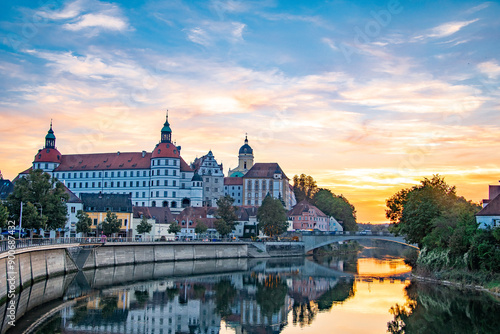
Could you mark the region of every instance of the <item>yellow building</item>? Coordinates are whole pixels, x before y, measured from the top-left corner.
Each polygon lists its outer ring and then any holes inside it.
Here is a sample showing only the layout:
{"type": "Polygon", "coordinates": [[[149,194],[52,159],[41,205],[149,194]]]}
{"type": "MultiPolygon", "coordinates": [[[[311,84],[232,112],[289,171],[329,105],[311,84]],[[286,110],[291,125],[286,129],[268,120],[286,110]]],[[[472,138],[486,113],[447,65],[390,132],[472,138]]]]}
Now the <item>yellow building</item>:
{"type": "Polygon", "coordinates": [[[133,227],[133,216],[132,203],[130,195],[124,194],[100,194],[83,193],[79,195],[83,203],[83,211],[87,213],[92,220],[91,232],[97,236],[101,235],[100,225],[106,218],[108,211],[112,213],[116,214],[118,220],[121,224],[120,232],[116,234],[116,236],[127,237],[132,237],[133,227]]]}

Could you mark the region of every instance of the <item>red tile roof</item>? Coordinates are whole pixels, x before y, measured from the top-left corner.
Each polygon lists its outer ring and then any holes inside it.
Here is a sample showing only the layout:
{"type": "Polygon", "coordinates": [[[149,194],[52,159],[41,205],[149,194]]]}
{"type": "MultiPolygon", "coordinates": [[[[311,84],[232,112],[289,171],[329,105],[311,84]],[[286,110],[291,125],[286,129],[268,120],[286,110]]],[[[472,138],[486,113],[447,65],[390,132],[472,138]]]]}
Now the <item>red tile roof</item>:
{"type": "Polygon", "coordinates": [[[174,144],[170,143],[161,143],[157,144],[152,153],[152,158],[178,158],[180,157],[180,153],[178,149],[174,144]]]}
{"type": "Polygon", "coordinates": [[[241,177],[225,177],[224,180],[224,185],[229,185],[227,186],[234,185],[243,185],[243,178],[241,177]]]}
{"type": "Polygon", "coordinates": [[[490,200],[488,204],[475,215],[477,216],[500,216],[500,195],[497,195],[494,199],[490,200]]]}
{"type": "Polygon", "coordinates": [[[183,172],[193,172],[193,168],[192,170],[191,168],[185,161],[181,156],[180,161],[180,171],[183,172]]]}
{"type": "Polygon", "coordinates": [[[173,222],[175,220],[169,208],[167,207],[137,207],[133,206],[133,218],[141,218],[141,215],[145,215],[149,219],[154,217],[157,224],[161,223],[166,224],[173,222]]]}
{"type": "Polygon", "coordinates": [[[242,177],[245,178],[273,178],[275,173],[276,172],[281,173],[283,179],[288,179],[284,172],[282,170],[278,163],[257,163],[252,166],[252,168],[242,177]]]}
{"type": "Polygon", "coordinates": [[[63,155],[59,167],[55,169],[56,172],[63,171],[99,170],[130,169],[150,169],[151,160],[151,153],[143,152],[119,152],[115,153],[80,154],[68,155],[63,155]]]}
{"type": "Polygon", "coordinates": [[[51,148],[43,148],[45,149],[40,149],[34,158],[34,162],[51,162],[60,163],[61,161],[61,154],[57,149],[51,148]]]}
{"type": "Polygon", "coordinates": [[[303,211],[304,212],[308,212],[311,210],[319,217],[327,217],[327,215],[325,214],[319,209],[315,206],[311,204],[306,200],[304,199],[293,207],[288,213],[288,216],[302,216],[303,211]]]}

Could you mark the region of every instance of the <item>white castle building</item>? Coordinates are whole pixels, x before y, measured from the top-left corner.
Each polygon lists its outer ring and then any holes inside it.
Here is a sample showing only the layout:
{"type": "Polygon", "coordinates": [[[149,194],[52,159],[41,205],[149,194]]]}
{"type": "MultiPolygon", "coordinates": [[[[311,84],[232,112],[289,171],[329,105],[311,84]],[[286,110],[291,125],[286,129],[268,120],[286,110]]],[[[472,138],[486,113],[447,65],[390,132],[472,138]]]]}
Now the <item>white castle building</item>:
{"type": "MultiPolygon", "coordinates": [[[[197,207],[202,206],[203,197],[203,180],[184,160],[180,155],[181,147],[171,143],[172,133],[167,115],[166,120],[161,131],[160,141],[152,151],[81,154],[61,154],[56,147],[56,138],[52,129],[52,122],[46,138],[44,148],[39,150],[34,159],[32,168],[43,170],[64,183],[77,197],[82,193],[99,193],[130,194],[134,206],[158,206],[169,207],[174,212],[180,212],[183,208],[191,206],[197,207]]],[[[29,173],[28,169],[21,174],[29,173]]]]}

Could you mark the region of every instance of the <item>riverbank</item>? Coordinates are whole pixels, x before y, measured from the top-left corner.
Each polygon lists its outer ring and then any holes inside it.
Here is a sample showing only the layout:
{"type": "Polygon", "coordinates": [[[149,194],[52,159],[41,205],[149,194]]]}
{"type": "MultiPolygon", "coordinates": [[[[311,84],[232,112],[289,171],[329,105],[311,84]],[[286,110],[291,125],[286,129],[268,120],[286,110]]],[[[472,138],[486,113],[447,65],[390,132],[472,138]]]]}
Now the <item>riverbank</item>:
{"type": "Polygon", "coordinates": [[[500,275],[492,273],[472,272],[458,269],[450,270],[443,270],[435,272],[431,272],[416,268],[412,272],[412,277],[425,282],[430,282],[462,288],[471,289],[487,292],[497,297],[500,297],[500,275]]]}

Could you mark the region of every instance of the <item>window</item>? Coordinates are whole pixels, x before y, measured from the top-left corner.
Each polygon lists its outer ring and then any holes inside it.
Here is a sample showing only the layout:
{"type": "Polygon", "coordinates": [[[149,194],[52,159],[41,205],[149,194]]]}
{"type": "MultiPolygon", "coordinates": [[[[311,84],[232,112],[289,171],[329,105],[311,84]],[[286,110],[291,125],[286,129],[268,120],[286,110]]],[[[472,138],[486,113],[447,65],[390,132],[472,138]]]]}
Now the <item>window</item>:
{"type": "Polygon", "coordinates": [[[159,197],[159,191],[156,191],[156,197],[159,197]]]}
{"type": "Polygon", "coordinates": [[[100,189],[101,185],[101,182],[98,182],[98,186],[100,189]]]}
{"type": "Polygon", "coordinates": [[[82,182],[79,183],[79,188],[82,188],[82,182]]]}
{"type": "Polygon", "coordinates": [[[164,191],[164,197],[168,197],[168,191],[164,191]]]}
{"type": "MultiPolygon", "coordinates": [[[[145,197],[145,192],[142,192],[142,197],[145,198],[146,196],[145,197]]],[[[144,206],[144,201],[143,204],[144,206]]]]}
{"type": "Polygon", "coordinates": [[[173,180],[173,185],[175,188],[176,184],[176,180],[173,180]]]}
{"type": "Polygon", "coordinates": [[[168,175],[168,170],[165,170],[165,175],[169,176],[168,175]]]}
{"type": "Polygon", "coordinates": [[[83,178],[83,173],[81,171],[79,177],[82,178],[83,178]]]}
{"type": "Polygon", "coordinates": [[[88,188],[88,182],[85,182],[85,188],[88,188]]]}
{"type": "Polygon", "coordinates": [[[114,172],[111,172],[111,177],[114,177],[114,172]]]}
{"type": "Polygon", "coordinates": [[[93,225],[97,225],[97,219],[94,219],[93,221],[93,225]]]}
{"type": "Polygon", "coordinates": [[[206,189],[207,193],[209,191],[209,187],[206,187],[205,191],[206,189]]]}
{"type": "Polygon", "coordinates": [[[185,178],[185,173],[182,173],[182,178],[185,178]]]}
{"type": "Polygon", "coordinates": [[[143,171],[143,177],[146,177],[146,171],[143,171]]]}
{"type": "Polygon", "coordinates": [[[106,177],[108,177],[108,172],[105,172],[104,175],[106,177]]]}
{"type": "Polygon", "coordinates": [[[99,172],[99,176],[97,177],[101,178],[102,176],[102,172],[99,172]]]}
{"type": "Polygon", "coordinates": [[[130,187],[133,187],[133,181],[130,181],[130,187]]]}
{"type": "Polygon", "coordinates": [[[156,186],[159,186],[159,180],[156,181],[156,186]]]}
{"type": "Polygon", "coordinates": [[[176,197],[176,192],[174,190],[172,197],[176,197]]]}
{"type": "Polygon", "coordinates": [[[65,176],[65,173],[62,173],[62,177],[64,180],[65,176]]]}
{"type": "Polygon", "coordinates": [[[120,177],[121,172],[119,170],[117,173],[117,177],[120,177]]]}
{"type": "Polygon", "coordinates": [[[168,180],[165,180],[164,182],[164,186],[168,186],[168,180]]]}
{"type": "Polygon", "coordinates": [[[143,187],[146,187],[146,181],[143,181],[143,187]]]}
{"type": "Polygon", "coordinates": [[[76,208],[72,206],[71,209],[71,213],[75,213],[76,212],[76,208]]]}
{"type": "Polygon", "coordinates": [[[110,182],[110,186],[111,188],[114,187],[114,182],[110,182]]]}
{"type": "Polygon", "coordinates": [[[124,177],[127,177],[127,171],[124,171],[124,177]]]}
{"type": "Polygon", "coordinates": [[[85,175],[86,175],[86,178],[89,178],[89,173],[87,171],[85,175]]]}
{"type": "Polygon", "coordinates": [[[172,173],[173,176],[176,176],[176,170],[173,170],[172,173]]]}
{"type": "Polygon", "coordinates": [[[218,183],[219,179],[217,178],[216,177],[214,182],[217,183],[218,183]]]}
{"type": "Polygon", "coordinates": [[[104,187],[107,187],[107,182],[104,182],[104,187]]]}
{"type": "MultiPolygon", "coordinates": [[[[68,179],[72,178],[71,177],[71,173],[68,173],[68,179]]],[[[64,177],[64,172],[63,174],[63,179],[64,177]]]]}
{"type": "Polygon", "coordinates": [[[92,182],[92,188],[96,187],[95,186],[95,182],[92,182]]]}
{"type": "Polygon", "coordinates": [[[128,221],[128,219],[125,219],[124,222],[124,226],[127,227],[128,221]]]}

